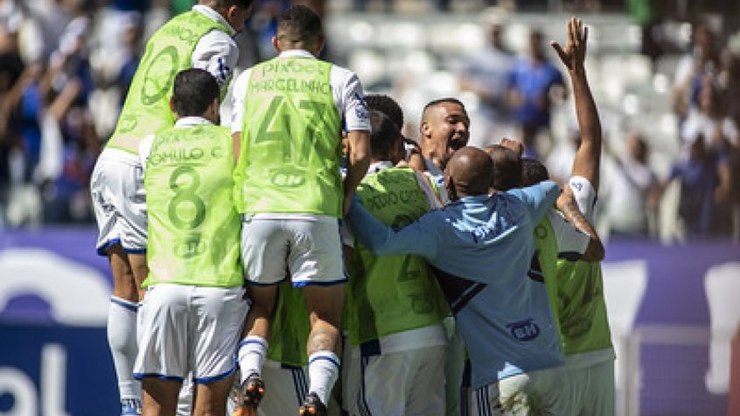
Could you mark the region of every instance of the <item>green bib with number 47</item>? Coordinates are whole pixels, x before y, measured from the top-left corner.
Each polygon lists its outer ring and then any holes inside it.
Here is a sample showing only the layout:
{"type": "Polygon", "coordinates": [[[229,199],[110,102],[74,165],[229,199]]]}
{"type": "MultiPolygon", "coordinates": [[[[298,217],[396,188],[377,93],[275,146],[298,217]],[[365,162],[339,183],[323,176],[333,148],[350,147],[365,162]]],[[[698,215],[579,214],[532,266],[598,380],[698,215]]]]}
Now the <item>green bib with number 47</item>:
{"type": "Polygon", "coordinates": [[[336,217],[341,216],[342,186],[340,170],[341,150],[341,118],[335,106],[330,82],[331,64],[317,59],[302,57],[278,57],[255,66],[251,71],[247,96],[245,100],[244,123],[241,134],[241,151],[235,174],[235,203],[239,212],[248,214],[263,213],[288,213],[326,215],[336,217]]]}
{"type": "Polygon", "coordinates": [[[239,260],[240,244],[240,219],[232,204],[233,145],[228,129],[208,124],[189,127],[177,127],[166,130],[157,135],[146,163],[145,184],[147,199],[149,239],[147,253],[147,260],[150,272],[143,286],[161,283],[172,283],[197,286],[234,287],[242,285],[243,281],[239,260]]]}

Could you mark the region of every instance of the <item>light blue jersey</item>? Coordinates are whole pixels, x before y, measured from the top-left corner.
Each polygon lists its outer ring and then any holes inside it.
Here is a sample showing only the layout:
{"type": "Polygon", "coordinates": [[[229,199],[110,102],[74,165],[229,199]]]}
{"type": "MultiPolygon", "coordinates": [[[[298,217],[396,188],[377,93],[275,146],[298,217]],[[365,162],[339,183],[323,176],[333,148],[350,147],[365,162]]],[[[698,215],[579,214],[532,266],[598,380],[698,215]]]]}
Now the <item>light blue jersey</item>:
{"type": "Polygon", "coordinates": [[[370,214],[355,199],[347,219],[359,239],[376,254],[414,254],[424,257],[436,270],[438,279],[457,321],[471,361],[472,375],[472,388],[476,389],[514,375],[557,366],[564,362],[544,283],[527,277],[534,254],[533,230],[560,194],[560,189],[555,183],[547,181],[530,187],[487,195],[467,197],[449,204],[443,209],[429,212],[413,223],[397,231],[384,225],[370,214]]]}

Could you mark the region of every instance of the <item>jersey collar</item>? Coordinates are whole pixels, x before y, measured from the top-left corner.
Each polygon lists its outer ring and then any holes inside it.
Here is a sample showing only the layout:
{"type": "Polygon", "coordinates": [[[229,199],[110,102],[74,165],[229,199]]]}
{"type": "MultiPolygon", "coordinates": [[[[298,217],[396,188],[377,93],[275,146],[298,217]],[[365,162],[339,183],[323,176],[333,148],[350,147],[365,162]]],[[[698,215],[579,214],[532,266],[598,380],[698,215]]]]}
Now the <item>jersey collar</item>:
{"type": "Polygon", "coordinates": [[[198,125],[209,124],[213,124],[208,120],[199,116],[189,116],[187,117],[183,117],[179,119],[175,122],[175,127],[190,127],[198,125]]]}
{"type": "Polygon", "coordinates": [[[307,50],[297,49],[291,49],[293,50],[288,50],[282,51],[279,55],[280,58],[294,57],[309,58],[316,59],[316,57],[308,51],[307,50]]]}

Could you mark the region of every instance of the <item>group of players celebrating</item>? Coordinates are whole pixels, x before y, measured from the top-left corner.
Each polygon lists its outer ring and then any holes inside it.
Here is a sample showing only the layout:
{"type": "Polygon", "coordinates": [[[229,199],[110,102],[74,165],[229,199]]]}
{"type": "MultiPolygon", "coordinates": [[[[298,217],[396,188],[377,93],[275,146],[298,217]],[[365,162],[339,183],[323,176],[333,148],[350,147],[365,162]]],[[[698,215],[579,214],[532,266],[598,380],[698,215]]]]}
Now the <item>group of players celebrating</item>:
{"type": "Polygon", "coordinates": [[[470,124],[464,105],[454,97],[434,100],[423,108],[418,145],[402,137],[403,113],[390,96],[366,95],[355,73],[317,58],[324,44],[321,20],[308,6],[292,6],[281,14],[273,43],[279,56],[243,71],[234,82],[230,128],[220,126],[219,110],[239,52],[231,36],[243,26],[252,6],[251,0],[202,0],[193,9],[170,20],[149,39],[114,133],[97,162],[90,186],[99,227],[98,252],[108,257],[115,282],[107,327],[124,415],[288,415],[425,415],[610,415],[614,413],[613,353],[605,311],[600,266],[605,250],[591,224],[599,181],[601,129],[584,68],[588,31],[577,18],[568,20],[565,47],[552,43],[571,77],[581,138],[571,177],[562,187],[548,180],[546,169],[536,160],[523,159],[521,143],[506,138],[484,150],[467,146],[470,124]]]}

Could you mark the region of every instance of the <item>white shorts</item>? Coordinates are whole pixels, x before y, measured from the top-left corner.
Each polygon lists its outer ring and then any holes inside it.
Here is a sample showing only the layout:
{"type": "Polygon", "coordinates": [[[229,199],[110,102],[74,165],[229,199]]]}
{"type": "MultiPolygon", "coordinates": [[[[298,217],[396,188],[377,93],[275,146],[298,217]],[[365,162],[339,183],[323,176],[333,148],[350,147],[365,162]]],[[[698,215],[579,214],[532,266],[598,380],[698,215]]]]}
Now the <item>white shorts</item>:
{"type": "Polygon", "coordinates": [[[161,379],[181,381],[190,370],[195,383],[205,384],[220,380],[231,375],[236,369],[235,353],[249,305],[244,298],[245,290],[241,287],[229,288],[205,287],[171,284],[160,284],[149,287],[137,314],[138,353],[134,369],[134,377],[140,380],[145,377],[157,377],[161,379]]]}
{"type": "Polygon", "coordinates": [[[393,416],[444,416],[446,412],[445,401],[445,372],[444,363],[446,352],[446,345],[440,345],[363,357],[359,346],[352,346],[349,354],[349,361],[345,360],[343,372],[343,385],[344,407],[351,416],[378,415],[393,416]]]}
{"type": "Polygon", "coordinates": [[[142,253],[146,252],[147,236],[147,221],[146,204],[143,177],[143,170],[137,156],[121,150],[106,148],[99,157],[92,173],[90,187],[93,206],[99,231],[96,247],[99,255],[106,255],[107,250],[111,245],[120,243],[124,250],[131,253],[142,253]]]}
{"type": "Polygon", "coordinates": [[[281,283],[286,277],[286,273],[290,273],[294,288],[311,284],[329,284],[345,282],[347,278],[344,271],[339,223],[336,218],[325,216],[298,216],[288,219],[266,218],[259,214],[255,216],[245,215],[243,220],[241,246],[245,275],[247,281],[257,284],[267,285],[281,283]]]}
{"type": "Polygon", "coordinates": [[[571,410],[570,393],[568,388],[569,384],[564,382],[566,375],[564,367],[558,367],[535,371],[506,378],[498,382],[471,391],[469,402],[469,416],[489,416],[493,415],[510,416],[525,416],[530,414],[563,415],[575,415],[571,410]]]}
{"type": "Polygon", "coordinates": [[[615,412],[615,394],[614,361],[610,359],[583,367],[572,368],[566,366],[568,389],[571,396],[572,410],[572,415],[579,416],[597,415],[602,416],[613,416],[615,412]]]}

